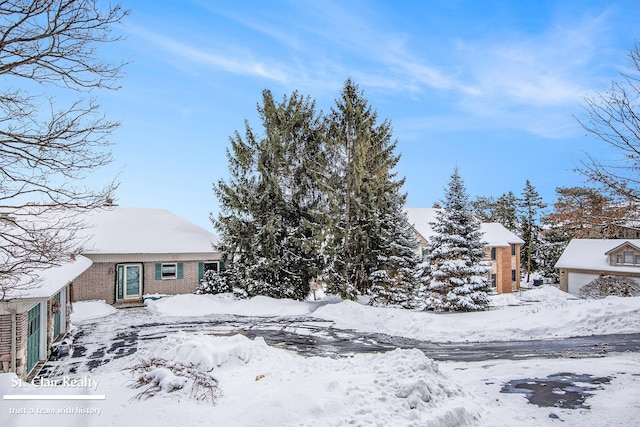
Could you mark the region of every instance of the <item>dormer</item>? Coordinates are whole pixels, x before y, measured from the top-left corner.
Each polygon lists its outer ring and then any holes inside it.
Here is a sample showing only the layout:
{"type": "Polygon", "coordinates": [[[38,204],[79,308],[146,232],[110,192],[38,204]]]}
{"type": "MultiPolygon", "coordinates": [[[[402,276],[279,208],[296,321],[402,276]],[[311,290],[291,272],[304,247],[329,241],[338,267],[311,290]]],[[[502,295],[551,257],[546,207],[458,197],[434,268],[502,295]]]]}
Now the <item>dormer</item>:
{"type": "Polygon", "coordinates": [[[613,266],[636,266],[640,267],[640,248],[626,240],[625,242],[612,249],[605,253],[609,258],[609,264],[613,266]]]}

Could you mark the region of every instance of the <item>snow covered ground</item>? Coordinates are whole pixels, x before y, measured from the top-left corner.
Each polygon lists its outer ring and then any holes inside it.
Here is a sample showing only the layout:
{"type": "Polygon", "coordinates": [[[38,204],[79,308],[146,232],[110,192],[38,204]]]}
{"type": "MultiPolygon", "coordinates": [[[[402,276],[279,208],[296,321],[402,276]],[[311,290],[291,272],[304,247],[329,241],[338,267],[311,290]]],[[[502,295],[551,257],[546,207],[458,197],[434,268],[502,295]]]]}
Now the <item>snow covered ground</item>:
{"type": "MultiPolygon", "coordinates": [[[[0,426],[111,426],[128,425],[145,426],[325,426],[360,425],[399,426],[529,426],[533,425],[596,426],[640,426],[640,354],[634,353],[584,359],[533,359],[517,361],[495,360],[480,362],[434,362],[418,350],[402,350],[340,358],[304,357],[283,349],[268,346],[260,337],[252,340],[240,335],[212,336],[183,331],[159,340],[141,341],[139,351],[98,368],[87,375],[79,373],[80,386],[39,387],[19,382],[13,374],[0,374],[0,392],[3,396],[0,426]],[[533,406],[522,393],[500,393],[506,382],[519,379],[540,379],[563,372],[611,378],[599,386],[585,402],[591,408],[571,409],[533,406]],[[214,406],[188,372],[217,378],[220,392],[214,406]],[[104,400],[6,400],[19,394],[104,396],[104,400]],[[151,398],[136,398],[144,389],[131,387],[140,378],[159,391],[151,398]],[[146,373],[129,369],[145,360],[149,366],[146,373]],[[186,364],[196,366],[190,372],[186,364]]],[[[611,298],[590,301],[576,300],[550,286],[517,294],[493,297],[493,309],[483,313],[439,314],[369,307],[357,303],[332,300],[301,302],[264,298],[236,301],[228,296],[182,295],[148,302],[149,315],[182,317],[224,314],[279,317],[309,315],[333,322],[335,326],[441,342],[455,342],[549,338],[610,333],[640,332],[640,298],[611,298]]],[[[101,302],[74,303],[73,323],[114,321],[113,309],[101,302]]]]}

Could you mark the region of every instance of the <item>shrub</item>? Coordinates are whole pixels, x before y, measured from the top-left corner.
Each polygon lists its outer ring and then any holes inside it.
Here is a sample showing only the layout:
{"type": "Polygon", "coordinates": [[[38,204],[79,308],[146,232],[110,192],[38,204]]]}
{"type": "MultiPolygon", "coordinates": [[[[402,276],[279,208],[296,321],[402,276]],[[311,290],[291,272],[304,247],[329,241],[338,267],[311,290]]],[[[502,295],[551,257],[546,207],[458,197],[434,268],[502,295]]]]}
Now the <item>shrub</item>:
{"type": "Polygon", "coordinates": [[[608,296],[633,297],[640,294],[640,285],[630,278],[618,276],[601,276],[581,288],[579,293],[581,298],[602,298],[608,296]]]}
{"type": "Polygon", "coordinates": [[[213,270],[208,270],[204,272],[202,281],[194,293],[198,294],[217,294],[231,292],[232,290],[224,277],[213,270]]]}

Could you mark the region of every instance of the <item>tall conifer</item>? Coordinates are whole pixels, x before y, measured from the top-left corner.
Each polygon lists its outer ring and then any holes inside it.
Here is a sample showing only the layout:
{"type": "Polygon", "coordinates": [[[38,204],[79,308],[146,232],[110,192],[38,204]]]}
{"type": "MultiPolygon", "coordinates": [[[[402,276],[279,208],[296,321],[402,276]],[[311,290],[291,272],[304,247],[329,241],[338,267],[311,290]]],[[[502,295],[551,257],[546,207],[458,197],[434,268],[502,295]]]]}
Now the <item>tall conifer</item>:
{"type": "Polygon", "coordinates": [[[352,299],[358,294],[370,294],[372,287],[372,274],[377,271],[376,280],[381,278],[380,270],[386,270],[389,277],[397,281],[397,266],[385,269],[384,264],[388,265],[394,251],[392,240],[398,237],[397,231],[391,231],[392,227],[406,227],[401,224],[388,224],[391,218],[401,220],[402,206],[406,196],[400,192],[404,179],[397,179],[394,169],[400,159],[394,152],[397,144],[392,138],[391,125],[388,120],[378,123],[377,114],[354,82],[347,80],[339,98],[328,117],[328,149],[332,175],[329,197],[333,221],[330,226],[329,245],[333,250],[328,278],[328,291],[352,299]]]}
{"type": "Polygon", "coordinates": [[[308,296],[311,282],[323,268],[319,249],[322,245],[320,228],[321,204],[322,196],[316,185],[324,167],[321,152],[323,135],[322,122],[316,113],[314,102],[295,93],[280,103],[275,102],[270,90],[263,92],[263,103],[258,109],[262,121],[263,135],[258,137],[246,122],[244,138],[237,131],[231,139],[231,150],[227,152],[230,168],[229,181],[220,180],[214,190],[219,198],[221,213],[214,222],[221,235],[223,250],[229,260],[227,278],[232,285],[245,290],[248,295],[265,295],[273,297],[303,299],[308,296]]]}

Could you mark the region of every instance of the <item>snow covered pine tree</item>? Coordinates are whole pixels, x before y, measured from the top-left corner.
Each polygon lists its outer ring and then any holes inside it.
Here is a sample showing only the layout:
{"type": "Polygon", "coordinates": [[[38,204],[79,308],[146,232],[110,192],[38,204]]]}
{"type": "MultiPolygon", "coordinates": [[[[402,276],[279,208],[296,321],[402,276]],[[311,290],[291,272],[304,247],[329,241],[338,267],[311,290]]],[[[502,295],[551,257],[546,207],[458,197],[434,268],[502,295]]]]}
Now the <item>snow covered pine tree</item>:
{"type": "Polygon", "coordinates": [[[490,272],[490,266],[484,260],[484,243],[481,239],[480,222],[473,216],[468,196],[463,182],[456,168],[451,176],[442,206],[443,210],[436,212],[436,222],[432,224],[434,234],[430,239],[425,260],[429,263],[430,279],[427,285],[427,308],[449,311],[478,311],[487,309],[490,289],[486,275],[490,272]]]}

